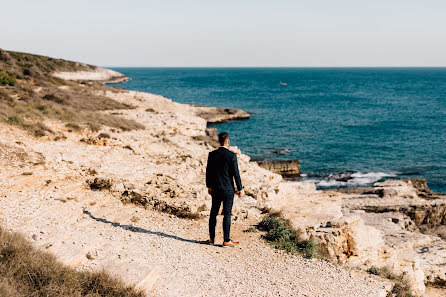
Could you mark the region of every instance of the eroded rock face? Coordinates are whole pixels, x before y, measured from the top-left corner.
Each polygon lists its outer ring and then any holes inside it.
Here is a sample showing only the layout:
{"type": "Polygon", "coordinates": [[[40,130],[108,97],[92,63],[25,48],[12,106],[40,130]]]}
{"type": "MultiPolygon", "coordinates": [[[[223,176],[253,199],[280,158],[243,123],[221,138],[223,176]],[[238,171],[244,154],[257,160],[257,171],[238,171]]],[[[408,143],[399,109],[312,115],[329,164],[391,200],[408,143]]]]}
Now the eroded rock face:
{"type": "Polygon", "coordinates": [[[380,197],[385,198],[390,198],[394,197],[403,198],[418,198],[418,192],[416,188],[415,188],[410,180],[407,181],[395,179],[390,179],[383,182],[379,182],[374,184],[374,189],[380,197]]]}
{"type": "Polygon", "coordinates": [[[446,264],[446,259],[442,253],[446,243],[433,232],[427,232],[445,224],[446,212],[446,199],[444,195],[432,193],[424,179],[403,179],[401,180],[388,180],[382,183],[375,183],[374,188],[363,188],[360,192],[344,194],[343,201],[343,213],[354,212],[359,212],[366,225],[371,226],[381,231],[383,237],[385,250],[388,257],[382,259],[382,263],[390,267],[397,273],[405,273],[420,293],[424,283],[431,284],[445,284],[446,276],[443,268],[446,264]]]}
{"type": "Polygon", "coordinates": [[[311,239],[319,243],[334,262],[368,269],[373,266],[382,268],[386,267],[396,275],[403,275],[411,282],[414,294],[422,296],[425,289],[425,283],[444,284],[446,279],[445,271],[446,259],[442,249],[446,247],[445,241],[433,234],[424,234],[420,232],[420,226],[442,226],[445,222],[446,197],[438,194],[432,193],[422,179],[406,179],[402,180],[388,180],[374,185],[374,187],[344,190],[336,192],[328,191],[317,191],[303,183],[281,183],[275,192],[269,194],[265,199],[265,203],[274,211],[280,211],[283,217],[289,220],[305,239],[311,239]]]}
{"type": "Polygon", "coordinates": [[[380,231],[375,228],[365,225],[363,220],[358,215],[350,215],[348,216],[343,216],[331,221],[324,227],[314,230],[311,235],[312,239],[317,241],[326,249],[329,256],[336,262],[344,264],[362,264],[373,259],[377,259],[379,254],[383,249],[384,242],[380,231]]]}

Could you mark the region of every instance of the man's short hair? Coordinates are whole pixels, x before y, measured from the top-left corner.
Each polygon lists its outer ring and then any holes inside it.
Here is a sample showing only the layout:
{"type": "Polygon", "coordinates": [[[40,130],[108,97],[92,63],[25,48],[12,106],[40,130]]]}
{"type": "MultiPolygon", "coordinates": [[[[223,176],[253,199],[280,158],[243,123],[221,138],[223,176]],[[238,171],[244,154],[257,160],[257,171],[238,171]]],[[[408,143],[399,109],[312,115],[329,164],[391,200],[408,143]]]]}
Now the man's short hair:
{"type": "Polygon", "coordinates": [[[229,134],[226,132],[222,132],[218,134],[218,140],[220,144],[220,145],[224,145],[225,142],[228,138],[229,140],[229,134]]]}

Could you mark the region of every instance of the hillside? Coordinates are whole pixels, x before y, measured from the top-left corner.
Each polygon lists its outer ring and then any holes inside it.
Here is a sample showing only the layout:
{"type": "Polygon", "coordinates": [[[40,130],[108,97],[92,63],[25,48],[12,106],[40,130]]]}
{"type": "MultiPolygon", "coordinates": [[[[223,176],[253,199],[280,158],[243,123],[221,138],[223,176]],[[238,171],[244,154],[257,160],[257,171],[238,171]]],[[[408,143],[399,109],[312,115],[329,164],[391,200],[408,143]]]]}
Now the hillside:
{"type": "Polygon", "coordinates": [[[121,118],[111,115],[104,116],[97,113],[97,111],[127,109],[132,107],[115,101],[97,94],[103,89],[103,85],[84,82],[76,82],[64,80],[54,77],[52,73],[67,71],[97,71],[98,67],[35,55],[0,50],[0,76],[12,78],[13,83],[6,83],[0,90],[0,121],[11,123],[30,131],[37,136],[51,135],[57,137],[55,133],[44,124],[44,119],[49,118],[62,121],[74,129],[80,129],[86,127],[92,130],[99,130],[103,125],[122,130],[142,129],[141,125],[134,121],[121,118]],[[89,91],[85,88],[88,83],[89,91]],[[90,91],[95,90],[96,94],[90,91]]]}

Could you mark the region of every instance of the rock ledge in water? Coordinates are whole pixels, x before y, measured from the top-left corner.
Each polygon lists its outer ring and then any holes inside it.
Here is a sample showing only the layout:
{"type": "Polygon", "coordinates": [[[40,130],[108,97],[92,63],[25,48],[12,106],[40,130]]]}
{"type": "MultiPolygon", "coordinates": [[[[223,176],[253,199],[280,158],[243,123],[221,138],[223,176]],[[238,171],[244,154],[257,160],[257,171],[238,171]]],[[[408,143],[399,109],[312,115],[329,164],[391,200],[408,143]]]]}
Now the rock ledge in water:
{"type": "Polygon", "coordinates": [[[276,161],[261,161],[257,162],[261,167],[268,170],[281,175],[284,177],[299,177],[301,173],[300,170],[300,164],[299,160],[280,160],[276,161]]]}

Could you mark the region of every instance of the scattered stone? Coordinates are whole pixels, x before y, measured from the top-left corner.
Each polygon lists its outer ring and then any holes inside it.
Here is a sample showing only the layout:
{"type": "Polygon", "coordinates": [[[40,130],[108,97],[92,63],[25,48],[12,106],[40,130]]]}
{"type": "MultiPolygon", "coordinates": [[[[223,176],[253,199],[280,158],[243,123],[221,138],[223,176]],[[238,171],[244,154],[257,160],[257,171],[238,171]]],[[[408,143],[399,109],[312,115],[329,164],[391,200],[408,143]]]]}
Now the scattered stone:
{"type": "Polygon", "coordinates": [[[112,183],[111,179],[99,178],[98,177],[91,180],[87,180],[87,183],[91,190],[108,190],[112,187],[112,183]]]}
{"type": "Polygon", "coordinates": [[[109,139],[110,137],[111,136],[107,133],[101,133],[98,135],[98,139],[109,139]]]}

